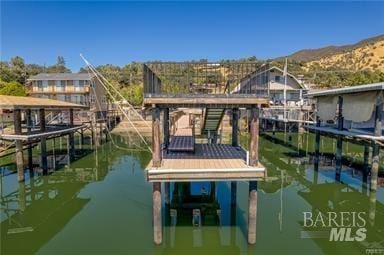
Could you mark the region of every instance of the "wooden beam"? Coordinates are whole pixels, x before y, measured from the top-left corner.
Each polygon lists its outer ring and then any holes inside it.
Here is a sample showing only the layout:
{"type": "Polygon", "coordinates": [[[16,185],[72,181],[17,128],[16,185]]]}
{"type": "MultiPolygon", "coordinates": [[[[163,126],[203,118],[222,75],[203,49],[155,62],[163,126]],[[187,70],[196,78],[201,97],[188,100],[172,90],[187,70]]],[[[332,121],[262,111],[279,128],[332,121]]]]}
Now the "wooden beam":
{"type": "Polygon", "coordinates": [[[160,129],[160,109],[157,107],[152,110],[152,159],[153,167],[160,167],[161,165],[161,145],[160,136],[161,138],[160,129]]]}
{"type": "Polygon", "coordinates": [[[257,212],[257,182],[255,181],[251,181],[249,182],[248,207],[248,243],[251,244],[255,244],[256,242],[257,212]]]}
{"type": "Polygon", "coordinates": [[[249,164],[251,166],[257,166],[259,162],[259,134],[259,106],[255,106],[251,108],[251,117],[250,122],[251,120],[250,127],[250,144],[249,149],[250,153],[249,164]]]}
{"type": "MultiPolygon", "coordinates": [[[[75,145],[74,136],[74,132],[70,132],[69,135],[69,143],[70,161],[74,161],[73,160],[75,156],[75,145]]],[[[74,114],[73,109],[70,109],[69,112],[69,117],[70,123],[69,123],[72,128],[74,125],[74,114]]]]}
{"type": "Polygon", "coordinates": [[[169,144],[169,137],[170,139],[169,131],[170,133],[169,126],[169,108],[165,108],[164,110],[163,108],[163,126],[164,144],[165,148],[168,148],[169,144]]]}
{"type": "Polygon", "coordinates": [[[233,110],[232,108],[232,146],[236,146],[236,148],[239,144],[238,143],[238,126],[239,114],[239,110],[238,108],[234,108],[233,110]]]}
{"type": "MultiPolygon", "coordinates": [[[[16,139],[15,144],[16,149],[15,153],[16,159],[17,173],[18,181],[20,182],[24,181],[25,177],[24,176],[23,147],[22,141],[16,139]]],[[[16,109],[15,111],[14,109],[14,130],[15,134],[21,134],[22,132],[21,119],[21,110],[16,109]]]]}
{"type": "MultiPolygon", "coordinates": [[[[29,143],[28,148],[28,166],[31,177],[32,176],[34,175],[33,166],[33,164],[32,143],[29,143]]],[[[32,111],[31,109],[27,109],[26,112],[26,118],[27,132],[28,136],[31,132],[32,128],[32,111]]]]}
{"type": "MultiPolygon", "coordinates": [[[[41,142],[40,140],[41,146],[40,145],[41,151],[41,155],[40,153],[41,161],[41,167],[43,171],[43,174],[47,174],[48,172],[47,152],[46,141],[46,137],[41,137],[41,142]]],[[[39,109],[40,130],[40,132],[45,132],[46,128],[45,113],[45,109],[39,109]]]]}
{"type": "Polygon", "coordinates": [[[170,107],[180,107],[184,106],[197,107],[212,106],[218,108],[230,108],[234,106],[241,107],[245,107],[257,104],[260,105],[269,105],[269,98],[258,98],[254,96],[248,96],[246,97],[237,95],[223,96],[218,95],[207,97],[200,95],[195,96],[185,96],[167,97],[163,97],[153,96],[144,98],[144,106],[150,106],[154,104],[159,107],[163,106],[170,107]]]}
{"type": "MultiPolygon", "coordinates": [[[[370,188],[371,192],[376,192],[377,190],[377,183],[378,175],[380,164],[380,148],[379,144],[375,141],[374,140],[372,146],[373,148],[372,153],[372,157],[371,178],[371,183],[370,188]]],[[[381,136],[382,134],[382,125],[381,120],[382,122],[383,101],[384,101],[383,97],[383,92],[381,92],[378,98],[376,103],[375,114],[375,123],[374,132],[375,136],[381,136]]]]}
{"type": "Polygon", "coordinates": [[[162,212],[161,199],[161,184],[160,182],[157,182],[153,183],[153,225],[154,243],[158,245],[162,244],[162,215],[161,210],[162,212]]]}

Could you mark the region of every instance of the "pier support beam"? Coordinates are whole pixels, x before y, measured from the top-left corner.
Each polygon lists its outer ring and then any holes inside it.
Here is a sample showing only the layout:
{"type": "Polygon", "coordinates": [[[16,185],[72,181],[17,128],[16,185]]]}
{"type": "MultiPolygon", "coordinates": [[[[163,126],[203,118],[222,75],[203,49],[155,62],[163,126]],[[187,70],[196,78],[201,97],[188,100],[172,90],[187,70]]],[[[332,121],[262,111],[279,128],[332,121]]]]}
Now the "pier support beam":
{"type": "Polygon", "coordinates": [[[160,130],[160,110],[158,107],[154,107],[152,111],[152,161],[153,167],[160,167],[161,165],[161,148],[160,143],[161,145],[160,138],[161,137],[160,130]]]}
{"type": "Polygon", "coordinates": [[[238,108],[234,108],[233,110],[232,108],[232,146],[238,147],[238,126],[239,114],[239,110],[238,108]]]}
{"type": "Polygon", "coordinates": [[[259,146],[259,108],[257,105],[251,108],[251,115],[250,122],[251,120],[250,127],[250,144],[249,148],[250,154],[250,158],[249,160],[250,166],[256,166],[258,165],[259,157],[259,152],[258,154],[259,146]]]}
{"type": "MultiPolygon", "coordinates": [[[[41,165],[40,167],[42,168],[44,176],[45,175],[48,173],[47,151],[46,144],[46,137],[41,137],[41,165]]],[[[44,133],[46,129],[45,114],[45,109],[40,109],[39,112],[40,130],[40,132],[44,133]]]]}
{"type": "Polygon", "coordinates": [[[160,182],[156,182],[154,183],[153,184],[153,223],[154,239],[154,243],[158,245],[162,244],[162,225],[161,204],[161,184],[160,182]]]}
{"type": "Polygon", "coordinates": [[[165,202],[166,205],[170,205],[171,200],[170,193],[170,182],[164,182],[164,194],[165,192],[164,196],[165,202]]]}
{"type": "MultiPolygon", "coordinates": [[[[380,147],[378,143],[375,141],[373,141],[372,148],[373,146],[372,155],[371,177],[371,181],[370,190],[376,192],[377,190],[377,185],[378,173],[380,165],[380,161],[379,152],[380,147]]],[[[375,112],[375,124],[374,135],[377,136],[381,136],[382,132],[382,111],[384,102],[384,98],[383,92],[381,92],[377,100],[375,112]]]]}
{"type": "Polygon", "coordinates": [[[367,183],[368,177],[369,167],[369,163],[370,145],[369,147],[366,143],[364,146],[364,151],[363,153],[364,157],[363,164],[362,181],[362,193],[365,194],[367,193],[368,187],[367,183]]]}
{"type": "MultiPolygon", "coordinates": [[[[336,172],[335,177],[337,181],[340,181],[340,177],[342,168],[342,136],[338,135],[340,136],[337,136],[336,157],[336,172]]],[[[344,97],[340,96],[338,98],[338,130],[343,130],[343,127],[344,119],[342,111],[343,109],[343,98],[344,97]]]]}
{"type": "Polygon", "coordinates": [[[236,202],[237,190],[237,181],[231,181],[231,206],[236,206],[236,202]]]}
{"type": "Polygon", "coordinates": [[[164,140],[164,144],[165,148],[168,148],[169,144],[169,137],[170,139],[169,130],[169,108],[165,108],[163,111],[163,124],[164,140]]]}
{"type": "MultiPolygon", "coordinates": [[[[316,130],[315,135],[315,153],[314,166],[314,170],[317,171],[318,171],[319,162],[320,152],[320,131],[318,130],[316,130]]],[[[316,126],[320,128],[321,122],[318,116],[316,118],[316,126]]]]}
{"type": "MultiPolygon", "coordinates": [[[[69,134],[69,151],[70,161],[74,161],[73,160],[75,156],[75,147],[74,136],[74,132],[71,131],[69,134]]],[[[69,112],[69,119],[70,123],[69,123],[72,128],[74,125],[74,118],[73,109],[70,109],[69,112]]]]}
{"type": "Polygon", "coordinates": [[[337,136],[336,151],[336,172],[335,177],[337,181],[340,181],[341,172],[342,168],[342,138],[341,136],[337,136]]]}
{"type": "MultiPolygon", "coordinates": [[[[33,163],[32,144],[33,143],[29,142],[28,149],[28,167],[30,174],[30,176],[33,176],[34,174],[33,167],[33,163]]],[[[32,126],[32,113],[31,109],[27,109],[26,112],[26,117],[27,133],[30,134],[31,134],[32,126]]]]}
{"type": "MultiPolygon", "coordinates": [[[[25,178],[24,175],[24,171],[23,152],[23,144],[21,140],[17,140],[15,141],[16,153],[15,151],[16,157],[17,174],[18,180],[19,182],[23,182],[25,178]]],[[[22,132],[21,119],[21,110],[15,108],[14,113],[14,130],[15,134],[21,134],[22,132]]]]}
{"type": "Polygon", "coordinates": [[[248,214],[248,243],[251,244],[255,244],[256,242],[256,236],[257,208],[257,182],[255,181],[250,181],[249,184],[249,193],[248,214]]]}

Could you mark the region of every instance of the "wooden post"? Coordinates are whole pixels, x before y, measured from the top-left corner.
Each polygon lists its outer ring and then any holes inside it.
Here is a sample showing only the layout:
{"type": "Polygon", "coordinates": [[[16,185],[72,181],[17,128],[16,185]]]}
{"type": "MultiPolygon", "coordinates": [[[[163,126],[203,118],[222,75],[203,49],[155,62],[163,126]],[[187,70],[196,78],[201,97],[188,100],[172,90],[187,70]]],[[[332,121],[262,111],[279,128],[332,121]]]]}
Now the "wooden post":
{"type": "MultiPolygon", "coordinates": [[[[372,192],[376,192],[377,190],[377,185],[378,173],[380,165],[380,161],[379,152],[380,148],[379,144],[375,141],[373,141],[372,144],[373,149],[372,152],[372,157],[371,176],[371,180],[370,191],[372,192]]],[[[374,135],[377,136],[381,136],[382,132],[382,121],[383,101],[384,101],[383,96],[383,92],[381,92],[377,100],[375,112],[375,124],[374,135]]]]}
{"type": "Polygon", "coordinates": [[[303,106],[301,106],[299,112],[299,117],[298,130],[299,136],[304,133],[304,115],[303,106]]]}
{"type": "MultiPolygon", "coordinates": [[[[24,176],[24,171],[23,152],[23,144],[21,140],[16,140],[15,142],[16,152],[15,150],[16,158],[17,171],[18,181],[20,182],[24,181],[25,177],[24,176]]],[[[22,133],[21,118],[21,110],[19,109],[15,109],[14,112],[14,131],[16,135],[20,135],[22,133]]]]}
{"type": "Polygon", "coordinates": [[[239,114],[239,110],[238,108],[234,108],[233,110],[232,108],[232,146],[238,147],[238,124],[239,114]]]}
{"type": "Polygon", "coordinates": [[[362,193],[365,194],[367,193],[367,187],[368,187],[367,183],[369,168],[369,156],[370,146],[366,144],[364,146],[364,151],[363,155],[364,155],[362,179],[362,193]]]}
{"type": "MultiPolygon", "coordinates": [[[[28,149],[28,167],[30,175],[31,176],[35,175],[34,174],[33,167],[33,163],[32,144],[33,143],[29,142],[28,149]]],[[[31,109],[27,109],[26,112],[26,117],[27,133],[30,134],[32,129],[32,113],[31,109]]]]}
{"type": "Polygon", "coordinates": [[[231,206],[236,206],[236,202],[237,190],[237,182],[235,181],[231,181],[231,206]]]}
{"type": "MultiPolygon", "coordinates": [[[[42,137],[41,138],[41,166],[44,175],[48,173],[47,151],[46,144],[46,137],[44,136],[42,137]]],[[[39,112],[40,127],[40,131],[41,133],[45,132],[46,128],[45,115],[45,109],[40,109],[39,112]]]]}
{"type": "MultiPolygon", "coordinates": [[[[74,133],[72,130],[69,134],[69,150],[70,161],[74,161],[73,160],[75,156],[75,146],[74,137],[74,133]]],[[[73,109],[70,109],[69,112],[69,119],[70,123],[69,123],[72,128],[74,125],[74,118],[73,109]]]]}
{"type": "Polygon", "coordinates": [[[165,197],[164,195],[165,203],[166,205],[170,205],[170,200],[171,202],[170,195],[170,182],[164,182],[164,187],[165,197]]]}
{"type": "Polygon", "coordinates": [[[259,157],[258,148],[259,150],[259,110],[258,106],[255,106],[251,108],[251,113],[250,134],[250,144],[249,148],[250,154],[250,166],[256,166],[258,165],[259,157]]]}
{"type": "MultiPolygon", "coordinates": [[[[336,172],[335,177],[337,181],[340,181],[340,177],[342,168],[342,136],[340,135],[337,136],[336,156],[336,172]]],[[[338,130],[343,130],[343,124],[344,120],[342,112],[343,108],[343,98],[344,97],[340,96],[338,98],[338,130]]]]}
{"type": "Polygon", "coordinates": [[[248,243],[251,244],[255,244],[256,242],[256,236],[257,208],[257,182],[255,181],[249,181],[249,191],[248,218],[248,243]]]}
{"type": "Polygon", "coordinates": [[[160,129],[160,110],[158,107],[154,107],[152,111],[152,161],[153,167],[160,167],[161,165],[161,153],[160,136],[161,138],[160,129]]]}
{"type": "Polygon", "coordinates": [[[165,148],[168,148],[169,144],[169,112],[169,108],[165,108],[163,111],[163,124],[164,140],[164,144],[165,148]]]}
{"type": "MultiPolygon", "coordinates": [[[[316,130],[315,135],[315,153],[314,166],[314,170],[317,171],[318,171],[319,162],[320,150],[320,131],[318,130],[316,130]]],[[[316,127],[320,127],[321,123],[321,122],[318,116],[316,118],[316,127]]]]}
{"type": "MultiPolygon", "coordinates": [[[[210,198],[212,201],[215,200],[216,196],[216,183],[214,182],[210,182],[210,198]]],[[[189,187],[191,184],[192,183],[189,183],[189,187]]],[[[188,190],[190,191],[190,187],[188,190]]]]}
{"type": "Polygon", "coordinates": [[[160,182],[156,182],[154,183],[153,184],[153,223],[154,239],[154,243],[158,245],[162,244],[162,223],[161,202],[161,184],[160,182]]]}

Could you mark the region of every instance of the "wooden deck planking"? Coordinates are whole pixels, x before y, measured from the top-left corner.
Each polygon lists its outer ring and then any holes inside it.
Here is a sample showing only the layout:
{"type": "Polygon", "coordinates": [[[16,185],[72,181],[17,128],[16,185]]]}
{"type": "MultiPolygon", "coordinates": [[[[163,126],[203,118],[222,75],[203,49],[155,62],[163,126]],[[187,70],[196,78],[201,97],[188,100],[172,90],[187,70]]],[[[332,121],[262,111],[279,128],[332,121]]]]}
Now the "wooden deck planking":
{"type": "Polygon", "coordinates": [[[210,180],[225,180],[229,179],[234,180],[239,179],[259,180],[265,177],[265,168],[261,165],[254,167],[247,166],[245,162],[246,154],[244,150],[233,147],[230,145],[200,144],[196,144],[195,149],[195,153],[185,153],[174,152],[164,153],[161,167],[153,168],[150,162],[147,168],[148,181],[165,181],[210,180]]]}

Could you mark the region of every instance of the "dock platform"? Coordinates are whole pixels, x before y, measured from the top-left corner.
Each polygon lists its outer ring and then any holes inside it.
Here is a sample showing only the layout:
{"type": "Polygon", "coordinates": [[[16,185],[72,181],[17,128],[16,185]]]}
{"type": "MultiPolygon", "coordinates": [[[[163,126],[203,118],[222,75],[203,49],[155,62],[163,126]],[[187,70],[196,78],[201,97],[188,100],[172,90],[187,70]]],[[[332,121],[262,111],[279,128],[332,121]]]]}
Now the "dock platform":
{"type": "Polygon", "coordinates": [[[195,154],[189,153],[171,152],[167,154],[164,150],[162,163],[160,167],[152,167],[152,160],[148,165],[146,169],[147,173],[147,178],[149,182],[156,182],[160,181],[164,182],[189,181],[238,180],[262,180],[266,175],[265,167],[260,163],[256,166],[248,166],[246,162],[246,152],[240,147],[234,147],[230,145],[222,144],[195,144],[195,154]]]}

